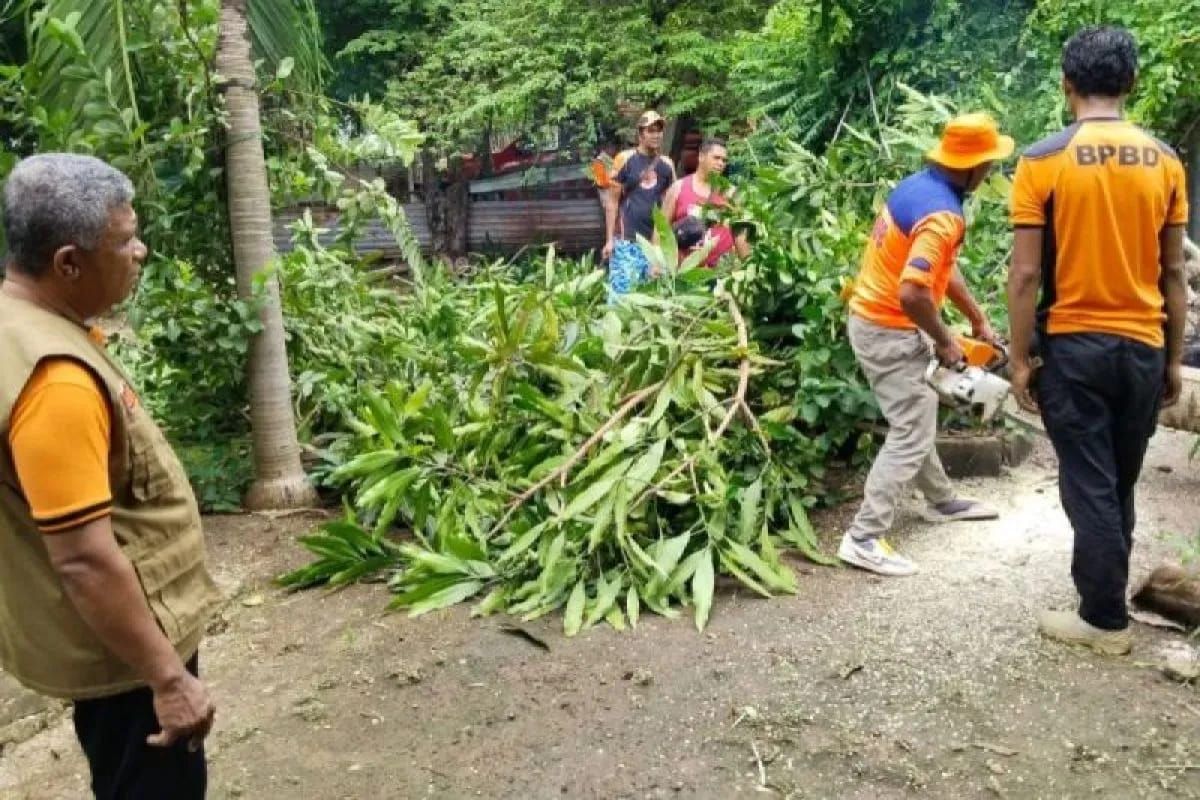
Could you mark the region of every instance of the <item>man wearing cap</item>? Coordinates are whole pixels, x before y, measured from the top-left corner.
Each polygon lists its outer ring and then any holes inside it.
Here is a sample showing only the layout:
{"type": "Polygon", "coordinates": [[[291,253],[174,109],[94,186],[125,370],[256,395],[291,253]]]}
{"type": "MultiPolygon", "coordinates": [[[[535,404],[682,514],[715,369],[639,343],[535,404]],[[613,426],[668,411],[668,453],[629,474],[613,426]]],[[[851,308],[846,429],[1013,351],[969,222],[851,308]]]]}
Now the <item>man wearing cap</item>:
{"type": "Polygon", "coordinates": [[[991,341],[996,337],[955,264],[965,231],[963,200],[985,180],[995,161],[1011,155],[1014,140],[999,133],[995,122],[986,114],[968,114],[948,122],[939,144],[927,154],[928,167],[898,183],[876,218],[850,298],[849,339],[889,426],[887,437],[869,473],[861,506],[837,552],[843,561],[882,575],[912,575],[917,565],[894,551],[884,537],[893,525],[897,504],[908,483],[915,480],[927,503],[922,515],[931,522],[994,519],[998,513],[976,501],[957,497],[935,450],[938,398],[923,378],[931,357],[929,341],[942,364],[955,365],[963,361],[963,353],[939,312],[947,297],[966,316],[976,337],[991,341]]]}
{"type": "Polygon", "coordinates": [[[1123,118],[1123,104],[1137,77],[1138,47],[1127,30],[1103,26],[1080,31],[1065,45],[1062,57],[1063,89],[1076,122],[1064,130],[1029,147],[1019,160],[1012,193],[1013,257],[1008,285],[1013,395],[1024,408],[1040,413],[1059,460],[1059,486],[1063,507],[1074,531],[1072,574],[1080,599],[1077,609],[1041,613],[1038,624],[1043,635],[1115,656],[1131,650],[1126,594],[1135,520],[1134,491],[1160,407],[1179,400],[1188,291],[1184,281],[1184,227],[1188,219],[1185,171],[1173,149],[1123,118]],[[1034,377],[1031,355],[1035,347],[1043,365],[1034,377]]]}
{"type": "Polygon", "coordinates": [[[640,282],[650,277],[650,264],[636,241],[639,235],[650,241],[654,238],[653,212],[674,180],[675,172],[671,159],[661,153],[665,121],[655,110],[649,110],[642,114],[637,123],[638,147],[622,152],[614,159],[615,178],[607,193],[605,202],[606,240],[602,257],[608,261],[610,294],[617,295],[627,293],[640,282]]]}

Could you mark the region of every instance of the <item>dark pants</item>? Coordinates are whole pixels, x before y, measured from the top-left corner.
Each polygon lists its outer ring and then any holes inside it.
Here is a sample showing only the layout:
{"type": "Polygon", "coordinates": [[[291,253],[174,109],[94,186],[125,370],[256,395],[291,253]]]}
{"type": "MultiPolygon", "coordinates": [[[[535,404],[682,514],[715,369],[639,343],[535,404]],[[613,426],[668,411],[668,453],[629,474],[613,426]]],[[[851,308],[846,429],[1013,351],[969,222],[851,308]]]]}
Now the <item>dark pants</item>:
{"type": "Polygon", "coordinates": [[[1058,456],[1061,501],[1075,533],[1072,573],[1081,600],[1078,614],[1097,628],[1115,630],[1127,627],[1126,589],[1135,522],[1134,492],[1149,440],[1155,429],[1164,386],[1165,352],[1133,340],[1106,334],[1045,335],[1040,342],[1044,365],[1037,377],[1037,394],[1044,424],[1058,456]]]}
{"type": "MultiPolygon", "coordinates": [[[[189,753],[187,741],[180,741],[167,748],[154,747],[145,742],[148,736],[161,730],[153,706],[152,692],[146,687],[118,695],[74,702],[74,720],[75,730],[90,766],[94,796],[99,800],[203,800],[206,791],[207,775],[203,748],[189,753]]],[[[198,675],[198,658],[194,656],[186,666],[193,675],[198,675]]]]}

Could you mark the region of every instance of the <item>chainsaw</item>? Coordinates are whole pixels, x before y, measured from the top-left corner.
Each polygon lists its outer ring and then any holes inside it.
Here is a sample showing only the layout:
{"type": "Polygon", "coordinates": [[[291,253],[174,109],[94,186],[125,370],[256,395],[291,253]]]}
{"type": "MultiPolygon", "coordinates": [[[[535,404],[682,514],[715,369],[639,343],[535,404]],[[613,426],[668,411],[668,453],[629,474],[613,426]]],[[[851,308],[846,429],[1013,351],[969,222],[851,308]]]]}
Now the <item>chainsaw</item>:
{"type": "Polygon", "coordinates": [[[964,361],[952,366],[945,366],[934,356],[925,373],[926,382],[935,390],[943,404],[976,413],[983,422],[988,422],[1000,411],[1010,390],[1009,382],[996,373],[1008,364],[1007,349],[1000,342],[994,344],[959,335],[958,342],[964,354],[964,361]]]}

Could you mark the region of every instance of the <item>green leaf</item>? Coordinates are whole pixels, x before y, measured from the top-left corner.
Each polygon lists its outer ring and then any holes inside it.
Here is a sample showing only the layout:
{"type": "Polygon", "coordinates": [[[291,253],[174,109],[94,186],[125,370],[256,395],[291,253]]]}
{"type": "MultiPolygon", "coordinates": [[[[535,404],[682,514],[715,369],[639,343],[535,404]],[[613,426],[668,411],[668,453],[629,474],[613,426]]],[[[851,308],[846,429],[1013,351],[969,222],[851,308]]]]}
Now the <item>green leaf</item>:
{"type": "Polygon", "coordinates": [[[659,543],[655,551],[655,562],[661,575],[669,576],[678,564],[690,541],[691,533],[686,533],[659,543]]]}
{"type": "Polygon", "coordinates": [[[471,570],[466,561],[449,555],[427,551],[416,545],[409,544],[402,546],[402,551],[411,564],[413,568],[420,568],[435,574],[455,574],[464,575],[469,574],[471,570]]]}
{"type": "Polygon", "coordinates": [[[399,592],[388,606],[393,609],[411,605],[415,603],[426,599],[449,587],[459,584],[462,580],[460,576],[441,575],[415,580],[411,574],[404,574],[399,576],[400,580],[399,584],[389,584],[399,592]]]}
{"type": "MultiPolygon", "coordinates": [[[[618,439],[599,453],[574,479],[576,483],[583,483],[608,468],[629,446],[623,440],[618,439]]],[[[623,472],[628,469],[633,459],[627,459],[616,471],[623,472]]]]}
{"type": "Polygon", "coordinates": [[[549,519],[532,527],[524,533],[502,553],[499,560],[502,562],[510,561],[525,552],[534,544],[549,525],[549,519]]]}
{"type": "Polygon", "coordinates": [[[436,610],[448,607],[467,600],[479,592],[485,585],[483,581],[469,580],[456,583],[436,592],[425,599],[408,606],[410,616],[415,617],[436,610]]]}
{"type": "Polygon", "coordinates": [[[689,555],[672,571],[671,575],[664,588],[664,594],[669,595],[678,594],[688,580],[692,577],[700,562],[708,552],[708,548],[704,550],[698,550],[689,555]]]}
{"type": "Polygon", "coordinates": [[[782,566],[778,569],[774,568],[748,547],[739,542],[727,539],[725,543],[727,552],[732,558],[755,574],[768,587],[777,591],[793,593],[796,589],[794,576],[788,568],[782,566]]]}
{"type": "Polygon", "coordinates": [[[574,637],[580,630],[582,625],[584,608],[587,597],[585,583],[581,578],[575,585],[568,600],[564,617],[564,632],[567,637],[574,637]]]}
{"type": "Polygon", "coordinates": [[[590,627],[610,613],[614,608],[624,583],[620,575],[610,582],[602,573],[595,602],[588,612],[584,621],[584,627],[590,627]]]}
{"type": "Polygon", "coordinates": [[[612,526],[612,521],[615,502],[611,500],[600,506],[595,515],[595,519],[588,535],[588,552],[592,554],[604,539],[604,535],[612,526]]]}
{"type": "Polygon", "coordinates": [[[760,477],[756,480],[741,493],[740,522],[739,530],[741,541],[746,542],[752,541],[756,533],[755,528],[759,515],[762,496],[762,481],[760,477]]]}
{"type": "Polygon", "coordinates": [[[725,571],[737,578],[741,583],[764,598],[769,598],[773,596],[771,592],[740,567],[728,551],[720,550],[719,555],[721,564],[725,571]]]}
{"type": "Polygon", "coordinates": [[[795,547],[807,558],[815,563],[827,566],[833,566],[838,563],[836,559],[822,552],[819,548],[816,532],[813,528],[806,511],[798,498],[790,498],[788,504],[790,523],[779,534],[783,541],[795,547]]]}
{"type": "Polygon", "coordinates": [[[404,406],[404,412],[405,416],[410,416],[414,415],[424,407],[434,387],[432,381],[427,378],[409,397],[404,406]]]}
{"type": "Polygon", "coordinates": [[[679,267],[678,246],[674,232],[661,207],[655,206],[653,210],[653,221],[655,230],[658,235],[659,243],[661,250],[665,269],[675,272],[679,267]]]}
{"type": "Polygon", "coordinates": [[[627,477],[627,483],[633,493],[640,492],[648,486],[661,465],[667,443],[667,439],[659,439],[648,451],[641,456],[630,470],[627,477]]]}
{"type": "Polygon", "coordinates": [[[620,608],[615,606],[608,611],[605,617],[605,621],[615,630],[619,632],[626,630],[625,618],[620,608]]]}
{"type": "Polygon", "coordinates": [[[282,59],[279,63],[276,70],[276,80],[285,80],[293,73],[295,66],[295,59],[289,56],[282,59]]]}
{"type": "Polygon", "coordinates": [[[612,470],[604,477],[594,483],[581,493],[572,499],[559,515],[557,519],[559,523],[570,521],[589,509],[609,493],[621,477],[616,470],[612,470]]]}
{"type": "Polygon", "coordinates": [[[630,627],[636,628],[637,626],[640,614],[640,601],[638,591],[636,587],[631,585],[626,596],[626,615],[629,621],[630,627]]]}
{"type": "Polygon", "coordinates": [[[697,629],[702,631],[708,622],[712,605],[715,581],[712,551],[705,549],[703,557],[699,563],[692,578],[692,599],[695,606],[695,622],[697,629]]]}
{"type": "Polygon", "coordinates": [[[501,587],[497,587],[490,592],[472,611],[472,616],[488,616],[502,609],[509,598],[510,594],[508,589],[501,587]]]}

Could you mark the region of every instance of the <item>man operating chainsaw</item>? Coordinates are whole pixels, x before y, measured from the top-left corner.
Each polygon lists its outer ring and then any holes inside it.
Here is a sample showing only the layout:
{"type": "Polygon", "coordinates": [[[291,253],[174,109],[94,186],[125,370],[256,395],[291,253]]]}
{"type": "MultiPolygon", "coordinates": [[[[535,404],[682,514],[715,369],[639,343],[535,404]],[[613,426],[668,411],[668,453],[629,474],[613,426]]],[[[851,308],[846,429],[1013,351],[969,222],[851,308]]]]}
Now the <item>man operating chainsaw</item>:
{"type": "Polygon", "coordinates": [[[1132,647],[1125,596],[1135,523],[1134,491],[1160,407],[1176,402],[1180,395],[1187,294],[1184,278],[1184,226],[1189,218],[1184,167],[1173,149],[1123,118],[1122,107],[1137,78],[1137,46],[1125,29],[1101,27],[1081,30],[1065,45],[1062,57],[1062,86],[1075,121],[1070,127],[1028,148],[1018,163],[1012,194],[1014,249],[1008,284],[1013,395],[1026,410],[1039,411],[1059,459],[1059,483],[1062,505],[1074,531],[1072,575],[1081,600],[1076,610],[1043,612],[1039,628],[1049,638],[1087,646],[1105,654],[1126,654],[1132,647]]]}
{"type": "Polygon", "coordinates": [[[922,515],[931,522],[995,519],[997,512],[979,502],[957,496],[935,450],[938,396],[924,378],[933,354],[946,367],[956,368],[965,361],[962,347],[943,321],[939,310],[947,297],[968,318],[975,338],[994,343],[996,336],[955,265],[964,234],[963,200],[985,180],[995,161],[1011,156],[1015,142],[999,133],[996,123],[987,114],[968,114],[949,121],[938,145],[927,154],[928,167],[898,183],[879,212],[850,295],[849,337],[855,353],[888,423],[888,435],[867,477],[862,504],[837,553],[843,561],[878,574],[896,576],[915,574],[916,564],[893,550],[884,537],[892,526],[900,497],[914,478],[927,503],[922,515]]]}

